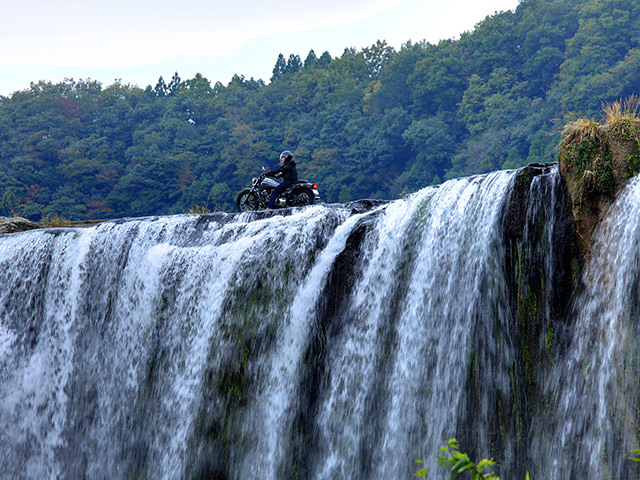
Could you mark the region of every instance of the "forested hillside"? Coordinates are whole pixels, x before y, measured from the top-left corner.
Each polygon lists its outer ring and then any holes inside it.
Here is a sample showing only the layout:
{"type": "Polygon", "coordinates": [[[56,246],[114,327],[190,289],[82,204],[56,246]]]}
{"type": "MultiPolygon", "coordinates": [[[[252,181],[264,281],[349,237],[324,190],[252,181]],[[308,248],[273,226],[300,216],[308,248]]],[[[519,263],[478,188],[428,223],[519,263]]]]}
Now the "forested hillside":
{"type": "Polygon", "coordinates": [[[556,159],[560,127],[573,114],[597,115],[602,102],[640,93],[640,3],[635,0],[522,0],[515,12],[496,13],[454,41],[407,43],[396,51],[382,40],[362,50],[347,48],[339,58],[310,51],[304,60],[296,55],[279,55],[269,82],[236,76],[228,85],[213,84],[201,75],[185,80],[178,75],[143,89],[120,82],[106,87],[90,79],[55,84],[40,82],[0,100],[0,215],[18,214],[34,219],[53,214],[72,219],[84,219],[180,213],[198,204],[231,212],[235,195],[264,165],[275,167],[280,150],[293,150],[301,176],[318,183],[324,201],[332,202],[368,198],[392,198],[450,178],[556,159]]]}

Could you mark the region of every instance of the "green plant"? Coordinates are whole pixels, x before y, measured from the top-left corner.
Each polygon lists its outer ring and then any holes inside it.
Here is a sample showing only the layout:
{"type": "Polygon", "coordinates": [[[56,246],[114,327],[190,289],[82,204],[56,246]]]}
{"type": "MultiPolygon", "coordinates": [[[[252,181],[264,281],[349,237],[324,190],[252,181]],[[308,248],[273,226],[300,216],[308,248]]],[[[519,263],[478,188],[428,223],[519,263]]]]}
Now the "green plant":
{"type": "Polygon", "coordinates": [[[25,206],[20,203],[13,189],[9,188],[5,190],[5,191],[0,202],[0,211],[4,212],[13,217],[21,217],[25,206]]]}
{"type": "MultiPolygon", "coordinates": [[[[427,468],[423,467],[419,469],[414,473],[414,477],[421,478],[426,478],[428,477],[428,473],[427,468]]],[[[416,459],[416,464],[420,466],[424,463],[422,460],[418,459],[417,461],[416,459]]]]}
{"type": "Polygon", "coordinates": [[[593,120],[584,117],[577,119],[573,122],[566,125],[563,130],[563,136],[561,154],[561,161],[567,168],[567,173],[576,181],[581,181],[586,170],[593,170],[602,156],[601,147],[605,143],[598,123],[593,120]]]}
{"type": "MultiPolygon", "coordinates": [[[[458,443],[456,439],[452,438],[446,442],[446,445],[440,448],[440,455],[436,455],[437,463],[443,467],[450,467],[451,473],[450,480],[465,472],[471,473],[471,480],[500,480],[500,478],[492,473],[485,471],[496,463],[491,459],[482,459],[477,464],[470,460],[467,454],[460,452],[458,443]]],[[[428,478],[428,473],[426,468],[422,467],[413,474],[418,478],[428,478]]],[[[422,460],[416,460],[417,465],[423,465],[422,460]]],[[[526,480],[530,480],[528,471],[526,475],[526,480]]]]}
{"type": "Polygon", "coordinates": [[[623,178],[628,179],[634,177],[640,173],[640,153],[635,153],[637,154],[632,154],[628,156],[627,161],[628,168],[623,178]]]}

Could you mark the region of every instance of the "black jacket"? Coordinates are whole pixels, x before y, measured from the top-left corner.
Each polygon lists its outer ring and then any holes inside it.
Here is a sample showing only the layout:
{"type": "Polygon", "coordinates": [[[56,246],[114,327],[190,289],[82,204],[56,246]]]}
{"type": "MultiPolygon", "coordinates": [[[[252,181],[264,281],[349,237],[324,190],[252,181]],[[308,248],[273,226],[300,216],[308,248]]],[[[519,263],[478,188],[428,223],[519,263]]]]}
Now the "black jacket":
{"type": "Polygon", "coordinates": [[[289,162],[285,161],[284,164],[277,169],[266,173],[263,175],[278,178],[282,178],[286,181],[294,182],[298,181],[298,175],[295,161],[291,160],[289,162]]]}

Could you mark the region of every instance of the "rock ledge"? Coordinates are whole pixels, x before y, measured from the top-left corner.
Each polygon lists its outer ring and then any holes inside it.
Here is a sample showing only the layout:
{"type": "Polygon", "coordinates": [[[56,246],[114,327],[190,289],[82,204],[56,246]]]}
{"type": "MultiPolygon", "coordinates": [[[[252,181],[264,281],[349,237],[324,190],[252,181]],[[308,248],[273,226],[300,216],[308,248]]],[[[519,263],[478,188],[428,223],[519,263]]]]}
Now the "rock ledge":
{"type": "Polygon", "coordinates": [[[572,214],[576,223],[577,243],[582,256],[588,256],[592,245],[592,234],[604,211],[614,199],[617,194],[630,178],[638,174],[640,170],[640,121],[623,117],[610,124],[602,125],[588,119],[580,119],[565,128],[564,137],[559,146],[559,169],[566,183],[569,196],[571,200],[572,214]]]}

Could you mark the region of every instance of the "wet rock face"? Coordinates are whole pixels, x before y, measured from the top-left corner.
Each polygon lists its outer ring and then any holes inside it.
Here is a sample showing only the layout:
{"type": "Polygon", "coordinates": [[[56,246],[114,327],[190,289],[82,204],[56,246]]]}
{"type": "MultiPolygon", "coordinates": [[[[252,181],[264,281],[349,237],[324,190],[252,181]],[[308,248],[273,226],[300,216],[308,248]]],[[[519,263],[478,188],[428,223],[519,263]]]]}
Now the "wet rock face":
{"type": "Polygon", "coordinates": [[[39,225],[23,218],[17,217],[0,217],[0,234],[11,233],[15,233],[33,229],[40,228],[39,225]]]}
{"type": "MultiPolygon", "coordinates": [[[[530,441],[527,432],[536,419],[545,415],[550,401],[541,388],[554,358],[563,347],[562,334],[567,325],[567,315],[578,276],[579,264],[575,240],[575,227],[565,183],[557,173],[557,163],[544,164],[531,164],[517,171],[512,186],[505,200],[503,223],[505,262],[504,266],[508,290],[506,297],[512,317],[509,343],[516,346],[512,391],[510,396],[496,396],[490,400],[499,407],[498,414],[485,420],[475,414],[479,405],[474,406],[467,422],[479,431],[489,425],[490,443],[499,447],[498,451],[504,452],[504,457],[495,456],[511,478],[524,478],[527,470],[516,460],[529,456],[530,441]]],[[[476,379],[470,374],[468,388],[471,393],[477,388],[476,379]]]]}
{"type": "Polygon", "coordinates": [[[584,120],[578,121],[567,128],[566,135],[559,147],[560,172],[566,183],[572,207],[572,215],[576,222],[577,242],[581,255],[588,256],[592,246],[592,234],[604,211],[629,179],[637,174],[640,169],[640,122],[623,117],[613,123],[606,125],[600,125],[594,122],[584,120]]]}
{"type": "Polygon", "coordinates": [[[506,202],[504,222],[505,240],[521,240],[523,234],[528,206],[531,183],[534,177],[542,174],[549,173],[554,163],[545,164],[533,163],[519,170],[516,176],[513,188],[506,202]]]}

